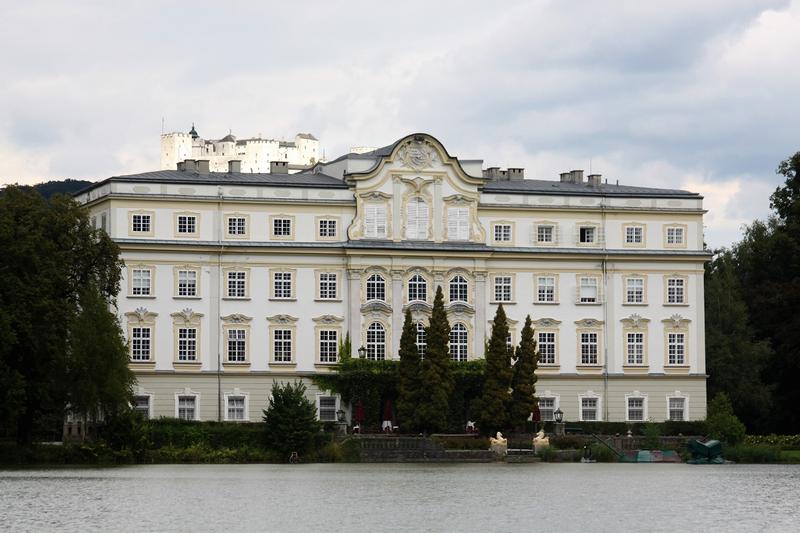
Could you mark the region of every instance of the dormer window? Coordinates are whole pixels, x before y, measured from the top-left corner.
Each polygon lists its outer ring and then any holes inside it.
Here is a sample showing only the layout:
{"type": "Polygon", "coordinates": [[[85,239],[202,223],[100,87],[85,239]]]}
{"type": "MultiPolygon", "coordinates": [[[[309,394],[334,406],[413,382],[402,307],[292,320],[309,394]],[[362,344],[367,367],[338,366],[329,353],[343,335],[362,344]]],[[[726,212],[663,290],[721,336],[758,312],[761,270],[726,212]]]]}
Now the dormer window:
{"type": "Polygon", "coordinates": [[[449,207],[447,210],[447,230],[448,240],[459,240],[464,241],[469,240],[469,207],[449,207]]]}
{"type": "Polygon", "coordinates": [[[413,197],[408,202],[406,206],[406,238],[414,240],[426,240],[428,237],[429,212],[427,203],[420,197],[413,197]]]}
{"type": "Polygon", "coordinates": [[[386,224],[387,215],[386,204],[369,203],[364,206],[365,218],[365,237],[380,239],[386,238],[387,228],[387,222],[386,224]]]}

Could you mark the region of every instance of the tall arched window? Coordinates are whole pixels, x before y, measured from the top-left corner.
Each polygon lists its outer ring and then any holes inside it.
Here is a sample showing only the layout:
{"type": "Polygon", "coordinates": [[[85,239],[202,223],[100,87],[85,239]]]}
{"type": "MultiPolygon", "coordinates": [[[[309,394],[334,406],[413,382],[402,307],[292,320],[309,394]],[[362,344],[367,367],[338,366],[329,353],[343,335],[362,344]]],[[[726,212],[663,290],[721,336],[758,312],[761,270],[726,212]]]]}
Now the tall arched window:
{"type": "Polygon", "coordinates": [[[468,302],[468,284],[466,279],[460,275],[456,275],[449,281],[449,294],[451,302],[468,302]]]}
{"type": "Polygon", "coordinates": [[[424,277],[418,274],[416,274],[410,278],[408,284],[408,301],[427,301],[427,282],[424,277]]]}
{"type": "Polygon", "coordinates": [[[420,197],[414,197],[408,200],[406,207],[406,239],[425,240],[428,238],[428,230],[429,212],[427,203],[420,197]]]}
{"type": "Polygon", "coordinates": [[[367,332],[366,352],[366,358],[372,360],[385,360],[385,345],[386,337],[385,330],[382,324],[378,322],[374,322],[369,325],[367,332]]]}
{"type": "Polygon", "coordinates": [[[367,279],[366,286],[366,297],[367,301],[378,300],[385,301],[386,292],[385,287],[385,280],[380,274],[373,274],[367,279]]]}
{"type": "Polygon", "coordinates": [[[424,324],[421,322],[416,322],[416,338],[415,342],[418,353],[421,358],[424,358],[427,346],[426,333],[424,324]]]}
{"type": "Polygon", "coordinates": [[[455,323],[451,329],[449,339],[449,350],[452,361],[466,361],[468,356],[468,334],[466,326],[461,323],[455,323]]]}

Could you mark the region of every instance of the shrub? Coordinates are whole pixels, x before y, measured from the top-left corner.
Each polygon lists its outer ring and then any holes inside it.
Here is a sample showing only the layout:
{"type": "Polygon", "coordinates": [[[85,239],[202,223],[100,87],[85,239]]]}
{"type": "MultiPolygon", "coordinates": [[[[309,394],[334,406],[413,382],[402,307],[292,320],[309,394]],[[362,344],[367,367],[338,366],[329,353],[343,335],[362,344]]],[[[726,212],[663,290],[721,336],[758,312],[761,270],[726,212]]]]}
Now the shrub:
{"type": "Polygon", "coordinates": [[[649,422],[644,424],[643,423],[642,432],[645,438],[643,443],[646,448],[651,450],[660,448],[661,446],[660,441],[661,429],[658,423],[649,422]]]}
{"type": "Polygon", "coordinates": [[[600,462],[615,462],[618,458],[617,454],[612,451],[608,447],[598,443],[594,443],[596,444],[592,444],[590,448],[592,457],[595,461],[600,462]]]}
{"type": "Polygon", "coordinates": [[[562,436],[554,436],[549,438],[550,445],[558,449],[581,449],[590,443],[592,439],[589,437],[581,435],[566,435],[562,436]]]}
{"type": "Polygon", "coordinates": [[[298,381],[293,384],[289,383],[283,385],[275,383],[272,389],[272,400],[268,408],[264,410],[265,434],[265,440],[268,448],[288,458],[291,453],[296,452],[302,456],[305,452],[312,448],[320,432],[321,427],[316,417],[316,406],[305,397],[306,386],[298,381]]]}
{"type": "Polygon", "coordinates": [[[800,435],[776,435],[747,435],[744,440],[744,444],[751,445],[765,445],[778,447],[783,450],[800,450],[800,435]]]}
{"type": "Polygon", "coordinates": [[[781,460],[781,452],[779,448],[774,446],[740,444],[735,446],[731,446],[723,448],[723,455],[725,459],[740,463],[779,463],[781,460]]]}
{"type": "Polygon", "coordinates": [[[706,422],[709,435],[713,438],[718,439],[731,445],[735,445],[743,441],[746,430],[744,424],[735,416],[731,402],[726,394],[720,393],[708,404],[708,416],[706,422]]]}

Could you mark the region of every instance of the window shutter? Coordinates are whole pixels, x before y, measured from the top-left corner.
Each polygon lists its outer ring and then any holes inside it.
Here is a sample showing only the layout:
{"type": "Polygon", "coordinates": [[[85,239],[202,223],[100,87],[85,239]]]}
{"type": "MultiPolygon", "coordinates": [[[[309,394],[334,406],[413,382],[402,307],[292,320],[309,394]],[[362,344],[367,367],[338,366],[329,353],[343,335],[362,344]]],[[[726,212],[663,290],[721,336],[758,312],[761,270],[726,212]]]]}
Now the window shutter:
{"type": "Polygon", "coordinates": [[[384,238],[386,235],[386,209],[384,204],[365,204],[365,236],[371,238],[384,238]]]}
{"type": "Polygon", "coordinates": [[[415,197],[408,201],[406,208],[406,239],[427,239],[428,219],[428,208],[426,203],[420,197],[415,197]]]}
{"type": "Polygon", "coordinates": [[[469,211],[467,207],[452,207],[448,209],[448,240],[469,240],[469,211]]]}

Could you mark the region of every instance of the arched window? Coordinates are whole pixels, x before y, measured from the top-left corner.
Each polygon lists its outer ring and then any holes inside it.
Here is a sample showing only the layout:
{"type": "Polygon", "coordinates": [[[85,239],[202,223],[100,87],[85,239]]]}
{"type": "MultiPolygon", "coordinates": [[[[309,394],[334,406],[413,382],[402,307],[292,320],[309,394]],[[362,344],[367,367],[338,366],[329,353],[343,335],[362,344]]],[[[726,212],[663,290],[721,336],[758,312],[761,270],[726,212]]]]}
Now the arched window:
{"type": "Polygon", "coordinates": [[[427,203],[420,197],[414,197],[408,200],[406,207],[406,239],[425,240],[428,238],[428,228],[429,212],[427,203]]]}
{"type": "Polygon", "coordinates": [[[408,301],[427,301],[427,282],[424,277],[418,274],[413,275],[408,282],[408,301]]]}
{"type": "Polygon", "coordinates": [[[467,361],[468,341],[468,334],[466,326],[461,323],[455,323],[451,329],[449,339],[449,350],[451,358],[455,361],[467,361]]]}
{"type": "Polygon", "coordinates": [[[468,302],[468,282],[462,275],[457,275],[451,279],[449,283],[449,294],[451,302],[468,302]]]}
{"type": "Polygon", "coordinates": [[[378,322],[374,322],[369,325],[367,332],[366,352],[366,358],[372,360],[385,360],[385,345],[386,337],[385,330],[382,324],[378,322]]]}
{"type": "Polygon", "coordinates": [[[366,286],[366,297],[367,301],[377,300],[384,301],[386,293],[385,288],[385,280],[380,274],[373,274],[367,279],[366,286]]]}
{"type": "Polygon", "coordinates": [[[426,333],[424,324],[421,322],[416,322],[416,338],[415,342],[418,353],[420,358],[424,358],[427,346],[426,333]]]}

